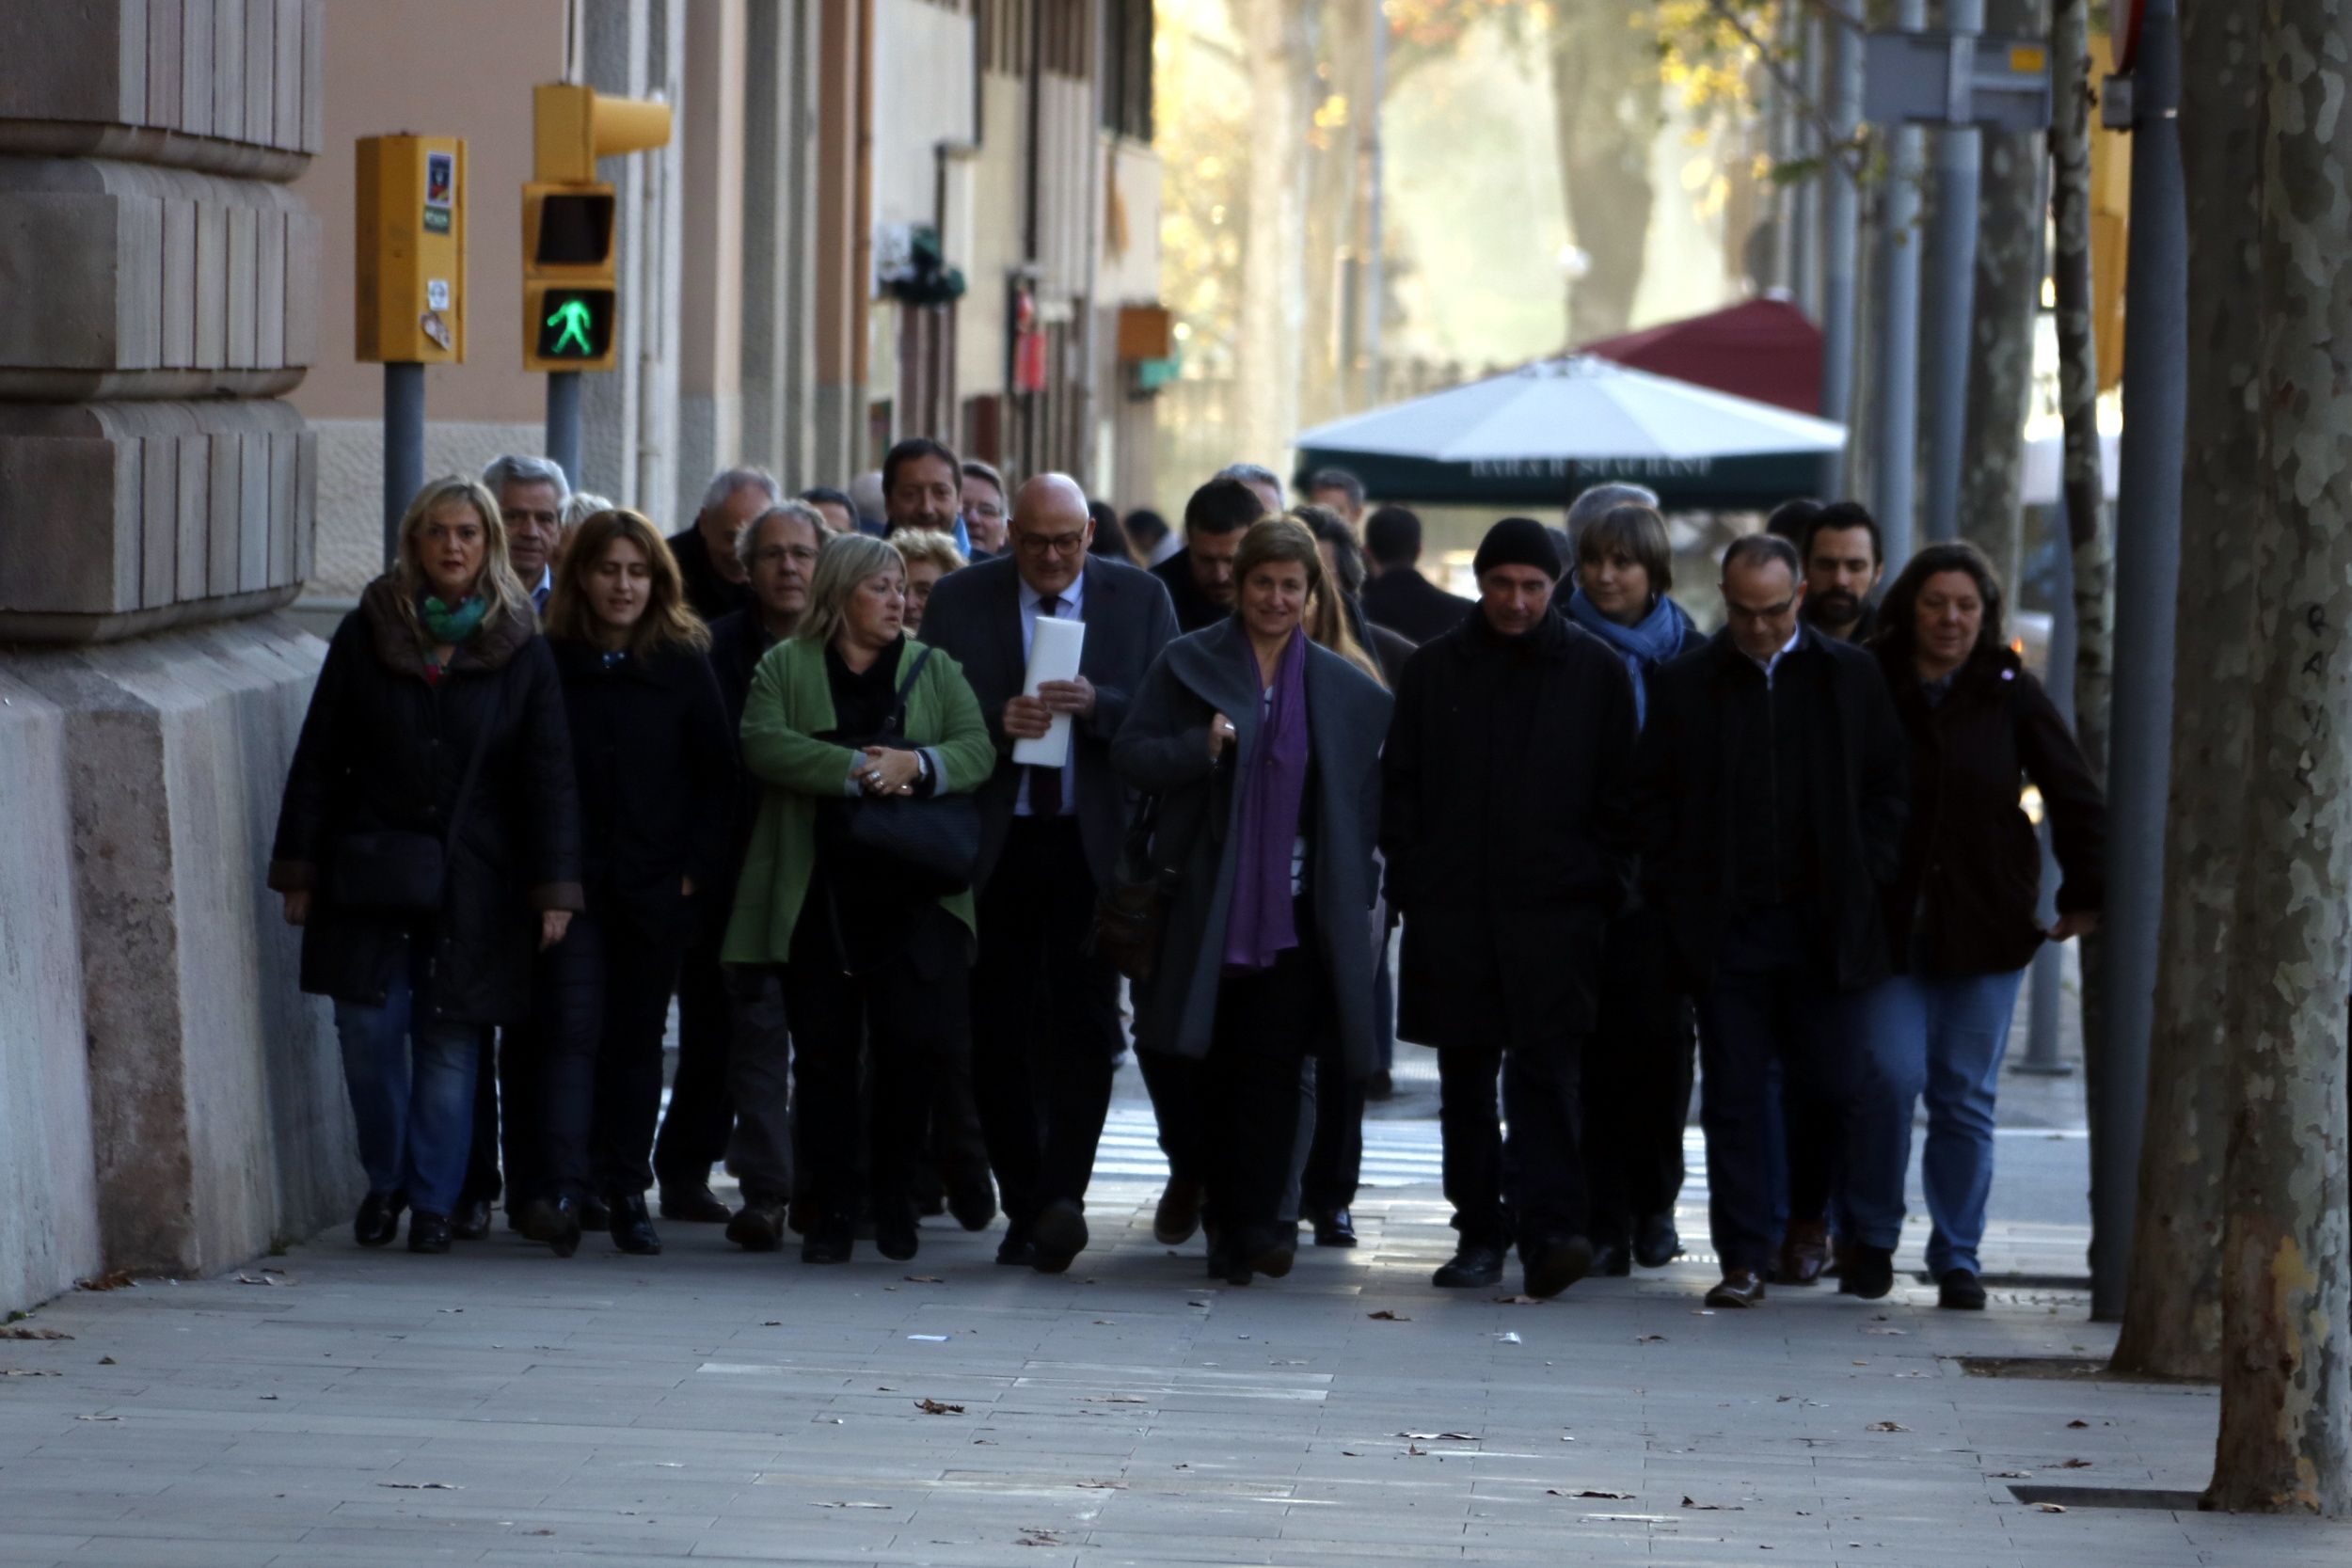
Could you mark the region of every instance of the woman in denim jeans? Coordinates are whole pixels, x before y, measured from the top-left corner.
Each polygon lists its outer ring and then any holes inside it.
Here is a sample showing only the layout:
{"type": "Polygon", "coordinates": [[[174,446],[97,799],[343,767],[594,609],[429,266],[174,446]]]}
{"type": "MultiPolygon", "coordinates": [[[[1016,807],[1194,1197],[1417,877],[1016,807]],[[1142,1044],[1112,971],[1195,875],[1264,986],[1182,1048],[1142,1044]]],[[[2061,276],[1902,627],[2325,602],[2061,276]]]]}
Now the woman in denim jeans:
{"type": "Polygon", "coordinates": [[[558,674],[529,599],[509,563],[499,505],[480,484],[451,477],[426,484],[401,521],[397,562],[369,586],[330,641],[289,772],[269,877],[290,924],[303,927],[302,990],[332,998],[368,1190],[354,1225],[360,1244],[384,1245],[396,1236],[401,1208],[411,1207],[410,1251],[445,1252],[468,1162],[477,1062],[485,1031],[528,1015],[534,952],[560,940],[581,898],[576,794],[558,674]]]}

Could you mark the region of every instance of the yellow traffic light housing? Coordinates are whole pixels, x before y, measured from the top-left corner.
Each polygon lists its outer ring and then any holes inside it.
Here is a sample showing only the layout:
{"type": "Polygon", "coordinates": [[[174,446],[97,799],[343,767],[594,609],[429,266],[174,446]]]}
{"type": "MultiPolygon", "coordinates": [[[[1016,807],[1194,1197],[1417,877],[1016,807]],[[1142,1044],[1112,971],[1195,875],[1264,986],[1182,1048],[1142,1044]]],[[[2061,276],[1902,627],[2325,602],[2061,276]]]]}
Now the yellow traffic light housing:
{"type": "Polygon", "coordinates": [[[357,145],[356,211],[355,358],[364,362],[463,363],[465,356],[466,142],[456,137],[399,135],[360,137],[357,145]]]}
{"type": "Polygon", "coordinates": [[[670,140],[672,113],[666,104],[601,96],[587,87],[550,83],[534,88],[535,179],[523,188],[524,303],[524,363],[527,371],[612,371],[618,361],[615,187],[596,178],[596,158],[659,148],[670,140]]]}

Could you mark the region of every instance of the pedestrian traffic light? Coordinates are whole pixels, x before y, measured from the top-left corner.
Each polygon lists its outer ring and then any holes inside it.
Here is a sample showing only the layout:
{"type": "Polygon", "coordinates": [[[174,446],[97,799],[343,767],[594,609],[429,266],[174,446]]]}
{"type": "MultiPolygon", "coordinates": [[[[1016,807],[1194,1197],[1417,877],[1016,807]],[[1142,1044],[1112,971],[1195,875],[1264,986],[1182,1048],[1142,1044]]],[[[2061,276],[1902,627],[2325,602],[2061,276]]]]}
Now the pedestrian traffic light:
{"type": "Polygon", "coordinates": [[[465,359],[466,142],[461,138],[404,134],[360,137],[356,145],[355,358],[370,362],[455,364],[465,359]]]}
{"type": "Polygon", "coordinates": [[[546,83],[534,93],[534,180],[523,186],[524,361],[526,370],[557,372],[609,371],[617,363],[616,192],[613,184],[596,180],[596,158],[659,148],[671,138],[671,111],[664,103],[606,97],[584,86],[546,83]]]}

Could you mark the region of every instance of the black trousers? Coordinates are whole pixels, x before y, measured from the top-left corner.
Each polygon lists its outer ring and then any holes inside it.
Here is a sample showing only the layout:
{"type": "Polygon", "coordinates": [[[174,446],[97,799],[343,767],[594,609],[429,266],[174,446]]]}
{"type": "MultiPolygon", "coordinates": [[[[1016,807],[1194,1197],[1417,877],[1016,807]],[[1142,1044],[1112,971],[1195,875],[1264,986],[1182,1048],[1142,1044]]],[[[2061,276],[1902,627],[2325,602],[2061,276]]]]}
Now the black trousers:
{"type": "Polygon", "coordinates": [[[790,1078],[790,1041],[783,998],[781,966],[731,966],[723,972],[734,1014],[734,1028],[728,1060],[730,1101],[739,1113],[727,1158],[746,1200],[783,1205],[793,1196],[796,1161],[790,1078]]]}
{"type": "Polygon", "coordinates": [[[1330,1061],[1317,1061],[1312,1066],[1314,1125],[1301,1186],[1301,1205],[1308,1213],[1348,1208],[1354,1202],[1360,1181],[1365,1086],[1363,1080],[1351,1078],[1330,1061]]]}
{"type": "Polygon", "coordinates": [[[1200,1181],[1204,1164],[1200,1119],[1198,1064],[1174,1055],[1137,1050],[1136,1061],[1154,1112],[1158,1143],[1168,1164],[1171,1181],[1200,1181]]]}
{"type": "Polygon", "coordinates": [[[785,1007],[790,1020],[800,1169],[798,1186],[833,1220],[852,1221],[861,1196],[870,1196],[877,1208],[907,1204],[912,1168],[922,1148],[932,1081],[941,1051],[962,1048],[969,983],[968,933],[961,922],[931,902],[918,906],[907,916],[913,928],[898,954],[867,974],[844,974],[825,914],[812,896],[798,924],[784,977],[785,1007]],[[861,1062],[870,1066],[861,1139],[861,1062]],[[866,1155],[866,1175],[861,1176],[861,1145],[866,1155]]]}
{"type": "Polygon", "coordinates": [[[1237,1245],[1254,1245],[1260,1237],[1278,1230],[1299,1145],[1304,1064],[1309,1044],[1327,1018],[1327,982],[1310,939],[1279,955],[1270,969],[1222,978],[1208,1053],[1197,1067],[1195,1093],[1207,1208],[1237,1245]]]}
{"type": "MultiPolygon", "coordinates": [[[[502,1052],[497,1039],[501,1030],[485,1027],[482,1033],[469,1163],[460,1202],[495,1201],[502,1195],[501,1097],[510,1104],[519,1102],[516,1089],[504,1086],[503,1077],[514,1076],[510,1059],[515,1050],[512,1037],[527,1030],[528,1025],[505,1028],[510,1042],[502,1052]]],[[[516,1140],[510,1136],[505,1139],[508,1169],[516,1168],[516,1140]]]]}
{"type": "Polygon", "coordinates": [[[690,1190],[707,1184],[712,1165],[725,1157],[734,1120],[728,1080],[734,1020],[726,982],[719,958],[724,911],[732,906],[731,889],[723,899],[699,898],[722,929],[699,938],[683,955],[678,980],[679,1051],[667,1112],[662,1117],[652,1165],[660,1185],[690,1190]]]}
{"type": "Polygon", "coordinates": [[[1691,1001],[1672,989],[1665,927],[1649,911],[1636,911],[1613,921],[1606,935],[1596,1031],[1583,1058],[1582,1119],[1592,1240],[1597,1244],[1629,1245],[1635,1219],[1673,1209],[1685,1176],[1684,1135],[1692,1090],[1695,1033],[1691,1001]]]}
{"type": "Polygon", "coordinates": [[[542,957],[531,1077],[524,1094],[508,1101],[509,1122],[532,1126],[546,1196],[639,1196],[653,1184],[650,1156],[660,1109],[663,1034],[680,959],[679,946],[594,912],[575,914],[564,940],[542,957]]]}
{"type": "Polygon", "coordinates": [[[1581,1070],[1586,1041],[1579,1036],[1563,1034],[1508,1046],[1449,1046],[1438,1050],[1443,1183],[1462,1242],[1507,1248],[1515,1240],[1589,1232],[1588,1199],[1581,1149],[1581,1070]],[[1502,1079],[1502,1110],[1510,1126],[1507,1150],[1498,1118],[1497,1076],[1502,1079]]]}
{"type": "Polygon", "coordinates": [[[1084,1201],[1109,1102],[1115,1060],[1122,1043],[1116,971],[1085,951],[1097,894],[1073,817],[1014,817],[1005,848],[977,903],[979,947],[971,980],[973,1088],[1004,1212],[1014,1225],[1027,1224],[1043,1205],[1057,1200],[1084,1201]]]}

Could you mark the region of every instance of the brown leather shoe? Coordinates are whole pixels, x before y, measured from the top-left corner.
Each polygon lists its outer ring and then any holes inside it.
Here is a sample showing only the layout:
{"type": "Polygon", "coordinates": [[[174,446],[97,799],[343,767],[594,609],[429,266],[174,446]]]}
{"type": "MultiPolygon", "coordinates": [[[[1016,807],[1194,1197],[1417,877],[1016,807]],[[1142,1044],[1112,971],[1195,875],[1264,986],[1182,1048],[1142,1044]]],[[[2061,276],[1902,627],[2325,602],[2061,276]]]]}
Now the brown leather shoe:
{"type": "Polygon", "coordinates": [[[1705,1306],[1715,1308],[1745,1308],[1760,1306],[1767,1296],[1764,1275],[1753,1270],[1726,1269],[1723,1280],[1706,1294],[1705,1306]]]}
{"type": "Polygon", "coordinates": [[[1784,1285],[1810,1287],[1818,1283],[1831,1262],[1831,1244],[1826,1220],[1816,1219],[1807,1221],[1791,1220],[1782,1247],[1774,1278],[1784,1285]]]}

